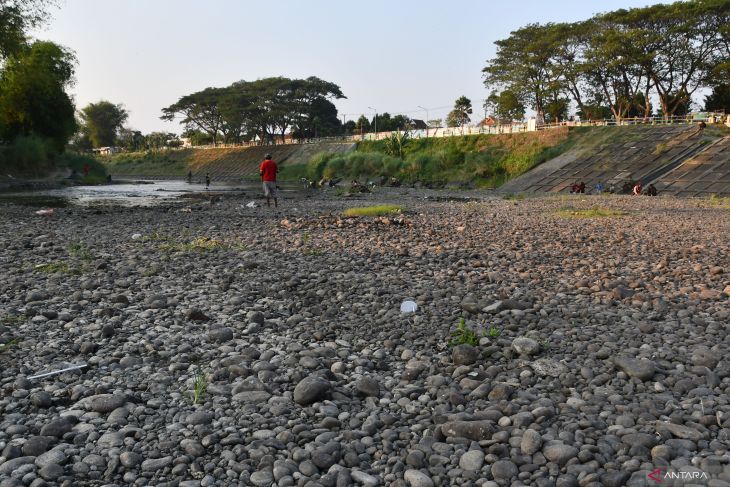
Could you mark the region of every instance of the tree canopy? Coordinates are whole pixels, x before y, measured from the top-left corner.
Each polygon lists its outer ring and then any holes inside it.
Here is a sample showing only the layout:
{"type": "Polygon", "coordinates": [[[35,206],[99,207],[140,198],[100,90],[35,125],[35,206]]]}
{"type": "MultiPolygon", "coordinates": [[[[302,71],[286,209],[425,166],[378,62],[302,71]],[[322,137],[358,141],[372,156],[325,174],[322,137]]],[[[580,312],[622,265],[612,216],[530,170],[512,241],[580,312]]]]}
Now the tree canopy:
{"type": "Polygon", "coordinates": [[[498,97],[500,92],[507,91],[536,112],[539,121],[558,121],[567,117],[569,105],[573,103],[579,114],[602,114],[607,110],[617,119],[633,116],[650,116],[652,112],[651,98],[658,98],[660,111],[666,116],[684,113],[688,110],[693,95],[702,88],[715,86],[725,81],[730,70],[730,0],[692,0],[639,8],[623,9],[597,15],[585,21],[570,23],[531,24],[511,32],[509,37],[496,42],[497,54],[483,69],[484,82],[498,97]]]}
{"type": "Polygon", "coordinates": [[[342,132],[341,122],[338,118],[336,108],[331,100],[345,97],[336,84],[314,77],[303,79],[291,79],[283,77],[273,77],[250,81],[238,81],[225,88],[210,88],[181,97],[177,102],[162,110],[164,120],[178,119],[189,130],[198,130],[208,135],[213,143],[222,141],[229,143],[256,140],[263,144],[275,142],[277,136],[283,137],[288,131],[298,138],[336,135],[342,132]]]}
{"type": "Polygon", "coordinates": [[[39,26],[45,22],[49,15],[48,11],[49,7],[56,5],[57,1],[51,0],[1,0],[0,5],[0,60],[4,60],[10,56],[18,53],[28,45],[27,35],[28,31],[39,26]]]}
{"type": "Polygon", "coordinates": [[[18,136],[34,135],[51,140],[58,152],[62,151],[66,143],[76,130],[73,102],[65,90],[71,83],[73,78],[75,58],[70,52],[51,42],[38,41],[8,58],[0,77],[0,137],[7,142],[11,142],[18,136]]]}
{"type": "Polygon", "coordinates": [[[455,102],[454,108],[447,116],[446,121],[447,127],[459,127],[468,124],[470,120],[470,116],[473,112],[471,100],[464,96],[460,96],[455,102]]]}
{"type": "Polygon", "coordinates": [[[88,137],[93,147],[106,147],[115,145],[119,132],[122,128],[128,117],[128,113],[122,105],[117,105],[105,100],[102,100],[96,103],[90,103],[80,111],[80,116],[83,124],[82,130],[88,137]]]}

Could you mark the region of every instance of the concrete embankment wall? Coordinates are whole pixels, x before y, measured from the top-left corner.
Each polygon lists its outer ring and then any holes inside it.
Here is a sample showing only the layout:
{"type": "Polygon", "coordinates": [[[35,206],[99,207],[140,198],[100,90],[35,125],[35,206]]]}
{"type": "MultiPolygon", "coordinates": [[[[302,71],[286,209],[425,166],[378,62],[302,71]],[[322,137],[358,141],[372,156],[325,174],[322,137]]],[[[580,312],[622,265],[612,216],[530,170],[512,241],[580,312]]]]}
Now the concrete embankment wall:
{"type": "MultiPolygon", "coordinates": [[[[505,184],[500,190],[511,192],[568,192],[574,183],[584,182],[589,190],[599,183],[608,188],[613,186],[619,190],[625,182],[641,181],[645,185],[651,182],[657,184],[666,176],[703,151],[712,147],[724,134],[717,128],[702,129],[697,125],[671,126],[606,127],[584,138],[573,148],[560,156],[505,184]]],[[[725,145],[718,147],[717,153],[707,154],[706,164],[725,153],[721,148],[725,145]]],[[[710,192],[723,193],[730,190],[727,184],[721,184],[719,188],[715,185],[710,192]]],[[[669,185],[664,185],[665,192],[672,192],[669,185]]],[[[678,181],[673,187],[679,191],[681,185],[678,181]]]]}
{"type": "Polygon", "coordinates": [[[656,183],[657,189],[661,192],[673,194],[679,196],[706,196],[712,194],[723,196],[730,196],[730,136],[726,136],[714,142],[693,157],[689,159],[675,169],[662,176],[656,183]]]}

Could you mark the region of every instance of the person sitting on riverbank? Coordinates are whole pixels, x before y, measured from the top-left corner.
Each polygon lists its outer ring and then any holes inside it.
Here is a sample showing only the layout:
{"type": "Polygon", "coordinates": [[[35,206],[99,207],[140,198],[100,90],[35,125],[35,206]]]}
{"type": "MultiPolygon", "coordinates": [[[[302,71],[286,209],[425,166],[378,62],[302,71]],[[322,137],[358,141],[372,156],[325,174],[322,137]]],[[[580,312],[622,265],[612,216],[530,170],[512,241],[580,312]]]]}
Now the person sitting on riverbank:
{"type": "Polygon", "coordinates": [[[188,184],[192,183],[192,180],[193,176],[192,171],[189,171],[187,175],[187,180],[188,184]]]}
{"type": "Polygon", "coordinates": [[[649,184],[646,189],[644,194],[648,196],[657,196],[657,191],[656,187],[652,184],[649,184]]]}
{"type": "Polygon", "coordinates": [[[633,188],[633,194],[636,195],[641,195],[642,193],[642,185],[640,181],[637,181],[633,188]]]}
{"type": "Polygon", "coordinates": [[[209,190],[210,182],[210,178],[209,173],[206,173],[205,180],[206,191],[208,188],[209,190]]]}

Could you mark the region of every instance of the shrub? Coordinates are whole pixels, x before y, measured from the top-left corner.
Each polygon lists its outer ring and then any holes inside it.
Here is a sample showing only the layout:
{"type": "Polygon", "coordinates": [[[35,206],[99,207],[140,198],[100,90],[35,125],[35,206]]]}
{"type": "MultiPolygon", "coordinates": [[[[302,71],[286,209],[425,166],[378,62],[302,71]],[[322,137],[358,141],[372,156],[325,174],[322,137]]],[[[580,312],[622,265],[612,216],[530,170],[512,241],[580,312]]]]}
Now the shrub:
{"type": "Polygon", "coordinates": [[[84,167],[88,165],[90,169],[89,175],[82,177],[79,181],[85,184],[100,184],[106,182],[106,169],[104,165],[95,158],[91,156],[72,152],[66,152],[57,157],[56,162],[57,167],[62,168],[66,168],[72,171],[76,171],[77,174],[82,175],[84,167]]]}
{"type": "Polygon", "coordinates": [[[324,153],[320,153],[313,156],[307,164],[307,174],[310,179],[315,180],[320,180],[323,176],[323,171],[327,164],[333,156],[333,154],[324,153]]]}
{"type": "Polygon", "coordinates": [[[52,166],[52,159],[54,154],[53,143],[49,139],[45,139],[32,135],[27,136],[20,136],[15,139],[13,143],[4,150],[2,160],[2,165],[6,167],[11,171],[23,175],[39,176],[48,172],[52,166]]]}

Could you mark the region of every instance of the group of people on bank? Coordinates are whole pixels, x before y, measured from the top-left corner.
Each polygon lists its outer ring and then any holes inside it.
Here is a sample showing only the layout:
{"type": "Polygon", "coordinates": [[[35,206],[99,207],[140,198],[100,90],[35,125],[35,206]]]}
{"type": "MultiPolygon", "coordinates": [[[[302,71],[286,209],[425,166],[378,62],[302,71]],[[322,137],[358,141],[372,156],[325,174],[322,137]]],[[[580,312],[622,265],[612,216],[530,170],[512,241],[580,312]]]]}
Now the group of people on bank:
{"type": "MultiPolygon", "coordinates": [[[[610,193],[611,194],[627,194],[653,196],[657,196],[658,192],[655,186],[651,183],[644,188],[640,180],[634,183],[627,181],[623,185],[620,191],[617,191],[615,186],[612,184],[607,190],[601,182],[596,184],[591,192],[594,194],[610,193]]],[[[570,193],[573,194],[586,194],[586,183],[582,181],[580,182],[576,182],[571,186],[570,193]]]]}

